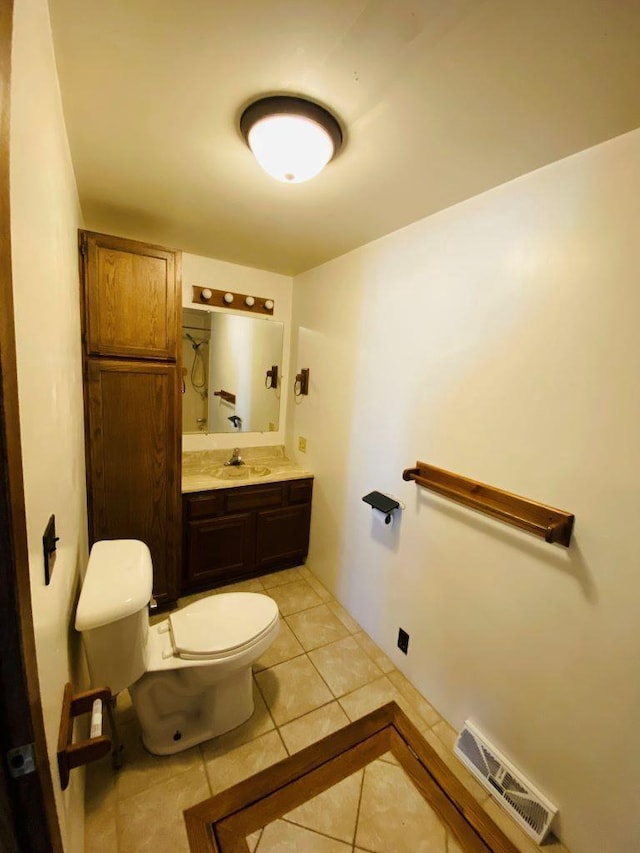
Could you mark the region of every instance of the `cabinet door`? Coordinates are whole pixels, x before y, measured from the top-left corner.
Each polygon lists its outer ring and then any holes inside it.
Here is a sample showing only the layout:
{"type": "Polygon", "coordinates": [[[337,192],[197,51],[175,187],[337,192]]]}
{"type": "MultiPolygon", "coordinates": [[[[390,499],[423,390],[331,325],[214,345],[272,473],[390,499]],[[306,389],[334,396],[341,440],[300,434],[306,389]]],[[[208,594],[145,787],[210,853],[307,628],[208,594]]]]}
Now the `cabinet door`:
{"type": "Polygon", "coordinates": [[[308,551],[310,516],[310,504],[301,504],[270,510],[262,510],[257,513],[256,558],[257,567],[267,567],[275,564],[303,560],[308,551]]]}
{"type": "Polygon", "coordinates": [[[179,323],[181,253],[130,240],[88,232],[80,232],[83,277],[84,329],[86,353],[90,355],[121,356],[137,358],[176,359],[179,323]]]}
{"type": "Polygon", "coordinates": [[[196,519],[188,522],[187,539],[188,546],[187,563],[187,579],[191,587],[203,586],[208,581],[221,581],[238,579],[252,570],[254,566],[254,516],[251,512],[208,519],[196,519]]]}
{"type": "Polygon", "coordinates": [[[175,599],[178,592],[178,567],[180,520],[180,444],[178,402],[177,366],[169,364],[91,359],[87,364],[88,495],[91,541],[108,538],[132,538],[144,541],[150,547],[154,569],[154,594],[159,603],[175,599]]]}

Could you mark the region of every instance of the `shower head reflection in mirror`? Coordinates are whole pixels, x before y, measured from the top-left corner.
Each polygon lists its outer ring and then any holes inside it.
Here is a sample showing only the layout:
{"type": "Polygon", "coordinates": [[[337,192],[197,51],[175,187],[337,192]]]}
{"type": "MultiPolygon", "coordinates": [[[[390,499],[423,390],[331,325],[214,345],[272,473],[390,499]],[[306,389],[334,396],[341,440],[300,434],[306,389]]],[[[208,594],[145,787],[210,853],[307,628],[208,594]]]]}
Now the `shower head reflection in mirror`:
{"type": "Polygon", "coordinates": [[[189,377],[183,397],[183,433],[196,433],[265,432],[278,429],[280,414],[280,389],[265,388],[265,374],[275,366],[282,366],[283,350],[283,323],[266,318],[193,308],[183,308],[183,366],[189,369],[189,377]]]}

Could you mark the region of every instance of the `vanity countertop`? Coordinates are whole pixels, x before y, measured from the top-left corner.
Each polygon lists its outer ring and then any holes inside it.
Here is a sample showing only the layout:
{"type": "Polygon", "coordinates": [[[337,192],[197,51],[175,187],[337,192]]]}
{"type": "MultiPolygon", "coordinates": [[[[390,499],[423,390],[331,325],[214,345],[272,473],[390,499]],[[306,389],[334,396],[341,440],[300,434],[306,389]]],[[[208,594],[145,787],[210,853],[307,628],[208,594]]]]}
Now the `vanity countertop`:
{"type": "Polygon", "coordinates": [[[182,452],[182,493],[231,488],[257,484],[309,478],[315,476],[310,472],[302,468],[286,457],[283,445],[270,447],[254,447],[240,448],[240,454],[245,464],[241,466],[224,466],[232,453],[230,449],[222,450],[192,451],[182,452]]]}

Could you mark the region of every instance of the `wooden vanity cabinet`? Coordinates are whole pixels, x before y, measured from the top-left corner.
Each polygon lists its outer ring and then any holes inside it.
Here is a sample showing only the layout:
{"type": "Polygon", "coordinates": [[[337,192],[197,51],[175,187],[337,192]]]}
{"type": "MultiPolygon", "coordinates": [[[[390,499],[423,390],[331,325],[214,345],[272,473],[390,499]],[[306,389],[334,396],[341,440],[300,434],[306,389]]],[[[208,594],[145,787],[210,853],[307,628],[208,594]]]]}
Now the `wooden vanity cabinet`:
{"type": "Polygon", "coordinates": [[[83,362],[89,532],[90,544],[100,539],[137,538],[149,545],[154,567],[153,594],[161,608],[171,606],[178,596],[180,583],[180,491],[181,409],[178,339],[180,326],[180,252],[82,230],[79,234],[81,273],[81,307],[83,330],[83,362]]]}
{"type": "Polygon", "coordinates": [[[183,494],[183,526],[184,548],[182,593],[187,593],[243,579],[270,571],[297,565],[304,561],[308,550],[313,479],[278,482],[183,494]]]}

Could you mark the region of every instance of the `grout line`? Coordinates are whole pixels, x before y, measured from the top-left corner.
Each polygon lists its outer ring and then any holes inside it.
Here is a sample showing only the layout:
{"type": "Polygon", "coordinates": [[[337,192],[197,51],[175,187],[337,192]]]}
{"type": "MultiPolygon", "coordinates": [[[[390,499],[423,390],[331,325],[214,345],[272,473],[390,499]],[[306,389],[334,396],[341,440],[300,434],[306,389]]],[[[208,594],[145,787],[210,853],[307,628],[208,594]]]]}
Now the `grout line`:
{"type": "Polygon", "coordinates": [[[359,825],[360,811],[363,793],[365,773],[367,765],[362,768],[362,773],[360,789],[356,811],[356,819],[354,829],[352,842],[355,849],[358,826],[359,825]]]}
{"type": "MultiPolygon", "coordinates": [[[[306,825],[284,816],[282,816],[278,819],[290,824],[327,839],[340,842],[343,844],[350,844],[337,836],[330,835],[327,833],[317,829],[313,829],[306,825]]],[[[305,805],[312,800],[308,800],[301,805],[305,805]]],[[[329,788],[324,790],[326,791],[332,789],[329,788]]]]}

